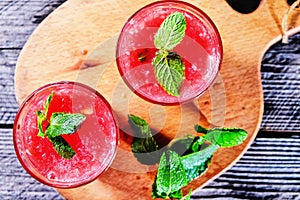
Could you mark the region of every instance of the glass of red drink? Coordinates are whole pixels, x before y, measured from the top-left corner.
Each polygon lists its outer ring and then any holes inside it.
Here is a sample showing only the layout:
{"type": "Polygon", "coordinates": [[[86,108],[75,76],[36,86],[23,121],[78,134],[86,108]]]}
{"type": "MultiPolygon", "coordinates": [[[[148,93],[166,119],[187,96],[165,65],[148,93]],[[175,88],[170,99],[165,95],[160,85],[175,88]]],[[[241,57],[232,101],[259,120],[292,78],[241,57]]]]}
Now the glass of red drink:
{"type": "Polygon", "coordinates": [[[119,131],[111,107],[102,95],[95,90],[85,85],[74,82],[59,82],[43,86],[35,91],[22,103],[15,119],[13,130],[13,138],[16,154],[20,162],[26,171],[33,177],[44,184],[57,188],[71,188],[83,185],[94,180],[109,167],[115,155],[119,139],[119,131]],[[45,137],[36,136],[39,132],[36,111],[43,109],[45,101],[52,92],[54,94],[52,100],[49,105],[47,119],[53,113],[57,112],[70,113],[81,113],[86,117],[78,129],[74,133],[69,135],[65,134],[62,135],[63,139],[73,148],[76,153],[71,159],[62,158],[55,150],[52,143],[45,137]]]}
{"type": "Polygon", "coordinates": [[[162,105],[174,105],[191,101],[203,93],[213,82],[219,71],[223,54],[221,38],[217,28],[211,19],[201,10],[197,7],[186,2],[178,1],[158,1],[145,6],[132,15],[124,25],[118,40],[116,53],[118,70],[123,79],[130,89],[145,100],[162,105]],[[173,12],[179,12],[183,14],[186,20],[186,28],[185,35],[181,43],[174,48],[174,51],[182,57],[185,67],[185,78],[180,89],[180,96],[173,96],[168,94],[158,83],[154,75],[152,62],[157,52],[154,42],[154,36],[164,19],[173,12]]]}

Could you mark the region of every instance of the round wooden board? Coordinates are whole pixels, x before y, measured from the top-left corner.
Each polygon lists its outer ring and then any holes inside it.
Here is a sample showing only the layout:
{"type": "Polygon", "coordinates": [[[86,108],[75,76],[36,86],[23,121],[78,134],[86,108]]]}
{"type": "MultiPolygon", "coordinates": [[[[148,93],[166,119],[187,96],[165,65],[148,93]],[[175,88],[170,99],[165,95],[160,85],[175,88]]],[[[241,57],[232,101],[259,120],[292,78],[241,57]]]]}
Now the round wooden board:
{"type": "Polygon", "coordinates": [[[15,70],[15,86],[17,99],[20,104],[32,91],[45,84],[65,80],[78,81],[96,88],[111,103],[119,123],[122,135],[120,145],[115,159],[110,168],[97,180],[85,186],[73,189],[58,189],[61,195],[69,199],[151,199],[151,189],[156,168],[139,164],[132,155],[130,147],[130,129],[127,123],[127,115],[131,113],[146,119],[155,130],[159,132],[160,143],[165,144],[174,138],[179,137],[187,133],[193,133],[193,125],[199,123],[205,126],[213,125],[245,128],[250,135],[243,144],[234,148],[218,150],[207,172],[184,188],[185,195],[190,188],[199,189],[229,168],[240,158],[255,138],[259,128],[263,112],[263,95],[260,74],[260,62],[265,51],[271,43],[280,39],[281,30],[280,22],[288,6],[283,0],[271,0],[263,1],[258,9],[253,13],[245,15],[236,12],[223,0],[212,1],[208,0],[188,1],[203,10],[209,15],[219,29],[224,44],[224,57],[220,74],[212,87],[203,96],[191,103],[178,106],[159,106],[144,101],[135,95],[126,87],[118,73],[114,58],[116,38],[127,18],[138,9],[153,1],[147,0],[126,1],[116,0],[69,0],[47,17],[34,32],[22,50],[15,70]]]}

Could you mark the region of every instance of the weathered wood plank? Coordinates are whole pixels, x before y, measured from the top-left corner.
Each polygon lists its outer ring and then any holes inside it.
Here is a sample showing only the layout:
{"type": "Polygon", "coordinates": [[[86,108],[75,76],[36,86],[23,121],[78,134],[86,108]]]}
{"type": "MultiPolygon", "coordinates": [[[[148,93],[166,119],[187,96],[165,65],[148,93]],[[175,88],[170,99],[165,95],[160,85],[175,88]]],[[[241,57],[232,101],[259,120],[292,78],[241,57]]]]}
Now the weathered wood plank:
{"type": "MultiPolygon", "coordinates": [[[[260,133],[260,137],[256,139],[244,156],[228,171],[202,189],[196,192],[192,199],[198,200],[205,199],[226,199],[230,198],[243,199],[295,199],[300,198],[300,177],[299,173],[300,169],[300,139],[296,132],[288,138],[276,138],[268,137],[269,134],[260,133]]],[[[1,167],[0,172],[0,199],[63,199],[56,191],[37,182],[26,173],[20,165],[14,153],[12,141],[12,131],[9,129],[0,129],[0,163],[1,167]]]]}
{"type": "Polygon", "coordinates": [[[300,177],[299,173],[300,169],[300,139],[296,132],[294,135],[289,138],[279,138],[263,137],[269,135],[259,134],[260,138],[257,138],[245,154],[232,168],[208,185],[197,192],[193,199],[201,200],[204,199],[276,199],[300,199],[300,177]]]}
{"type": "Polygon", "coordinates": [[[264,113],[261,128],[264,130],[296,130],[300,131],[300,90],[300,32],[291,37],[289,44],[277,43],[271,47],[265,55],[262,61],[261,74],[265,99],[264,104],[264,113]]]}
{"type": "Polygon", "coordinates": [[[25,199],[48,199],[46,200],[62,199],[58,193],[52,188],[43,185],[38,182],[31,177],[21,166],[15,155],[12,138],[12,129],[0,129],[0,175],[0,200],[25,199]]]}
{"type": "Polygon", "coordinates": [[[0,124],[12,124],[15,117],[15,115],[18,109],[18,107],[15,96],[14,85],[14,71],[17,58],[20,51],[21,50],[0,50],[0,124]]]}
{"type": "Polygon", "coordinates": [[[43,0],[39,1],[33,0],[1,0],[0,3],[0,49],[7,48],[22,48],[25,43],[32,32],[41,21],[66,0],[43,0]]]}

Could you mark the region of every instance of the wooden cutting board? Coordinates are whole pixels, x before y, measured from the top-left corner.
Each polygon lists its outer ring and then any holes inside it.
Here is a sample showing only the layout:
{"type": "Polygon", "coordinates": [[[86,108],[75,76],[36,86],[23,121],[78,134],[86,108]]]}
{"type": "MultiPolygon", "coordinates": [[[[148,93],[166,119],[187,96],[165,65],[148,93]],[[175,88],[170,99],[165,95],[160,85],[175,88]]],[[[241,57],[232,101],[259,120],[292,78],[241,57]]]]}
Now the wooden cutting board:
{"type": "Polygon", "coordinates": [[[263,95],[260,74],[260,64],[264,53],[271,44],[280,40],[281,30],[281,20],[289,6],[284,0],[265,0],[254,13],[244,15],[235,11],[223,0],[192,0],[188,1],[205,11],[215,23],[219,30],[223,41],[224,53],[221,72],[214,84],[207,93],[194,102],[179,106],[170,106],[166,107],[148,103],[134,95],[125,85],[119,75],[114,58],[116,38],[126,20],[131,15],[138,9],[153,1],[147,0],[124,1],[118,0],[69,0],[47,17],[34,32],[22,50],[15,70],[15,86],[17,99],[20,104],[32,91],[45,84],[65,80],[78,81],[96,88],[111,103],[120,125],[121,135],[121,140],[116,157],[110,168],[97,180],[85,186],[73,189],[58,189],[59,193],[68,199],[142,199],[151,199],[151,189],[156,167],[142,165],[137,162],[133,156],[130,149],[131,131],[127,123],[127,115],[131,113],[145,118],[153,129],[159,132],[158,136],[160,144],[166,144],[175,137],[179,137],[187,133],[194,133],[192,125],[199,123],[205,126],[214,126],[239,127],[248,130],[249,138],[241,145],[230,149],[221,149],[217,151],[207,172],[184,188],[184,195],[192,188],[196,191],[231,167],[243,154],[255,138],[259,128],[263,112],[263,95]]]}

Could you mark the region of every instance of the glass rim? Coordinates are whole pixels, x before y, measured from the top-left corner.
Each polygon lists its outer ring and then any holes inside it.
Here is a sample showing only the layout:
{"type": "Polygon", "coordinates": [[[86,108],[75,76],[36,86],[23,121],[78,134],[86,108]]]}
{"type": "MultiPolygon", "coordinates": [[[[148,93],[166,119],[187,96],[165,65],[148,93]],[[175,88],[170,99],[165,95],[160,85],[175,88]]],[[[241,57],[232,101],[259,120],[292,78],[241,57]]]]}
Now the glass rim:
{"type": "MultiPolygon", "coordinates": [[[[117,123],[115,115],[111,106],[102,94],[95,89],[85,84],[74,81],[60,81],[56,82],[49,83],[38,88],[28,95],[20,105],[14,121],[13,128],[13,143],[16,155],[19,161],[22,166],[30,176],[42,183],[49,186],[54,188],[69,189],[74,188],[85,185],[95,180],[103,173],[109,168],[114,159],[116,155],[117,150],[120,138],[119,127],[118,123],[117,123]],[[42,176],[37,176],[28,166],[22,158],[21,152],[18,147],[17,140],[18,140],[16,131],[18,126],[17,123],[21,114],[23,109],[25,108],[28,101],[41,91],[52,86],[61,85],[70,84],[78,86],[92,92],[103,101],[106,106],[109,110],[112,116],[112,120],[116,130],[115,148],[113,150],[112,155],[109,159],[108,164],[104,167],[100,168],[100,170],[95,177],[91,178],[92,179],[87,178],[77,181],[74,184],[71,182],[49,181],[46,177],[40,174],[38,174],[42,176]]],[[[32,163],[31,161],[28,162],[32,163]]]]}
{"type": "Polygon", "coordinates": [[[223,44],[220,33],[216,25],[210,17],[203,10],[196,6],[190,3],[180,0],[160,0],[148,4],[140,8],[131,15],[126,21],[121,29],[119,37],[117,41],[116,50],[116,62],[119,73],[121,75],[122,79],[126,84],[136,95],[145,100],[152,103],[164,106],[170,106],[184,104],[194,100],[200,96],[207,91],[217,77],[219,73],[223,59],[223,44]],[[218,62],[215,67],[217,68],[216,73],[213,74],[213,78],[209,80],[208,84],[206,84],[205,88],[200,92],[192,97],[186,99],[182,101],[178,97],[178,101],[170,102],[159,101],[154,99],[149,98],[145,95],[141,94],[138,90],[134,88],[130,82],[125,77],[126,71],[123,71],[120,66],[120,60],[118,59],[121,54],[119,46],[120,47],[122,40],[122,35],[127,26],[131,20],[135,18],[140,12],[152,6],[170,4],[170,3],[179,5],[183,4],[189,8],[188,12],[195,11],[191,14],[197,13],[197,15],[203,17],[208,23],[211,27],[213,31],[214,39],[219,46],[218,51],[220,54],[220,58],[218,58],[218,62]]]}

